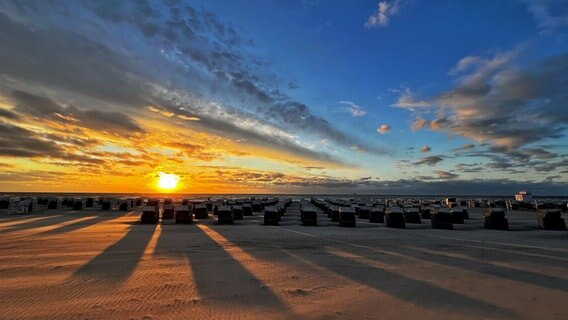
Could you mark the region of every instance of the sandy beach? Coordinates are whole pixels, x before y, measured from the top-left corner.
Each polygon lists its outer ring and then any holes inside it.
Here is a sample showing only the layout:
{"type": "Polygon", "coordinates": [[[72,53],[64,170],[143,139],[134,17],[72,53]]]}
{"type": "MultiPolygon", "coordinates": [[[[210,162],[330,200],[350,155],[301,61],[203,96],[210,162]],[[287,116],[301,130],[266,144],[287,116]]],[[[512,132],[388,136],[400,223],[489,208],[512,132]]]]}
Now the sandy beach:
{"type": "Polygon", "coordinates": [[[405,230],[387,228],[383,225],[359,220],[356,228],[340,228],[323,214],[319,215],[319,227],[301,227],[297,207],[293,203],[278,226],[263,226],[261,212],[230,225],[217,225],[214,216],[191,225],[176,225],[169,221],[156,225],[139,225],[139,211],[120,212],[91,209],[79,211],[41,210],[25,215],[14,215],[5,210],[0,214],[0,319],[346,319],[564,319],[568,311],[568,232],[537,230],[534,212],[515,212],[509,217],[511,231],[483,230],[480,209],[475,209],[464,225],[455,225],[455,230],[433,230],[426,219],[420,224],[408,224],[405,230]]]}

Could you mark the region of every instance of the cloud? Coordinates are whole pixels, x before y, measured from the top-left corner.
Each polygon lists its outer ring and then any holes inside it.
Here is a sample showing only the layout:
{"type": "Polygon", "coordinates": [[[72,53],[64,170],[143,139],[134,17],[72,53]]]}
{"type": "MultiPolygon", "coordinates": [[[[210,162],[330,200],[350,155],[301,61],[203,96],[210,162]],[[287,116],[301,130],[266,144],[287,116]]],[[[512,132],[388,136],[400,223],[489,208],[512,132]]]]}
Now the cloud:
{"type": "Polygon", "coordinates": [[[568,30],[568,12],[565,10],[566,0],[523,0],[527,7],[528,11],[532,14],[533,18],[537,24],[538,28],[545,32],[552,32],[560,30],[568,30]]]}
{"type": "Polygon", "coordinates": [[[377,6],[377,10],[369,17],[365,24],[365,27],[370,28],[380,26],[384,27],[388,25],[390,21],[390,17],[397,14],[399,11],[399,7],[402,0],[394,0],[392,1],[380,1],[377,6]]]}
{"type": "Polygon", "coordinates": [[[412,163],[414,165],[426,165],[433,166],[443,161],[443,156],[437,155],[435,156],[429,156],[421,158],[419,160],[412,163]]]}
{"type": "MultiPolygon", "coordinates": [[[[306,151],[307,140],[326,139],[345,149],[361,141],[332,125],[325,119],[314,114],[310,107],[284,94],[274,83],[287,83],[266,72],[267,64],[248,50],[254,44],[233,27],[208,12],[180,2],[166,5],[160,1],[119,2],[109,11],[106,3],[90,2],[23,3],[3,2],[0,6],[0,38],[3,44],[0,54],[0,68],[8,88],[0,88],[1,91],[17,90],[39,96],[47,96],[58,105],[50,115],[60,122],[76,120],[92,127],[105,123],[117,127],[141,129],[135,120],[144,117],[144,110],[149,106],[160,109],[161,116],[174,116],[189,128],[230,138],[236,131],[244,138],[251,134],[255,139],[247,139],[247,144],[257,143],[264,147],[279,148],[283,146],[290,152],[302,156],[308,153],[319,158],[332,158],[321,150],[306,151]],[[297,137],[289,139],[281,138],[291,132],[297,137]],[[51,21],[65,21],[65,25],[55,25],[51,21]],[[278,135],[278,143],[274,143],[276,131],[278,135]],[[212,103],[217,107],[210,111],[212,103]]],[[[375,145],[361,146],[375,154],[381,154],[385,151],[375,145]]]]}
{"type": "Polygon", "coordinates": [[[391,128],[392,127],[386,124],[384,124],[382,125],[377,128],[377,132],[381,134],[385,134],[389,132],[390,132],[391,128]]]}
{"type": "Polygon", "coordinates": [[[17,120],[21,118],[15,113],[10,110],[4,109],[0,109],[0,117],[7,119],[13,120],[17,120]]]}
{"type": "Polygon", "coordinates": [[[360,117],[366,115],[367,113],[364,108],[360,107],[362,106],[357,105],[353,102],[349,101],[339,101],[340,104],[345,104],[349,106],[345,109],[351,114],[352,117],[360,117]]]}
{"type": "Polygon", "coordinates": [[[481,143],[487,143],[497,147],[505,147],[509,149],[518,149],[531,144],[551,139],[563,138],[568,122],[568,109],[564,107],[568,102],[568,97],[565,93],[565,89],[568,85],[568,79],[562,75],[568,73],[568,55],[562,55],[549,58],[524,68],[516,67],[514,63],[520,53],[519,49],[503,53],[499,53],[489,59],[478,57],[467,57],[459,61],[451,73],[456,77],[456,86],[437,97],[429,109],[438,117],[429,121],[423,118],[423,113],[416,113],[417,118],[411,127],[415,130],[428,128],[462,136],[481,143]]]}
{"type": "Polygon", "coordinates": [[[395,107],[412,110],[419,108],[423,108],[430,107],[432,104],[423,100],[417,100],[414,98],[414,94],[412,92],[409,88],[406,88],[397,101],[393,106],[395,107]]]}
{"type": "Polygon", "coordinates": [[[460,147],[453,149],[454,152],[457,152],[469,150],[475,148],[475,145],[473,144],[465,144],[460,147]]]}
{"type": "Polygon", "coordinates": [[[445,171],[443,171],[439,170],[441,171],[436,171],[437,174],[440,179],[446,179],[448,180],[457,178],[460,175],[452,173],[445,171]]]}
{"type": "Polygon", "coordinates": [[[130,135],[136,132],[143,132],[144,130],[131,118],[119,112],[92,110],[80,110],[73,106],[63,106],[48,98],[19,90],[15,90],[11,92],[11,97],[15,106],[13,110],[21,114],[35,117],[41,119],[49,119],[53,121],[67,123],[99,131],[107,131],[126,135],[130,135]]]}
{"type": "Polygon", "coordinates": [[[425,153],[427,153],[431,151],[431,148],[430,147],[425,145],[426,146],[421,147],[420,152],[425,153]]]}
{"type": "Polygon", "coordinates": [[[419,130],[425,127],[428,123],[429,122],[424,119],[418,119],[414,120],[411,126],[412,130],[414,131],[419,130]]]}
{"type": "Polygon", "coordinates": [[[361,154],[367,152],[367,150],[359,146],[355,145],[354,145],[350,147],[351,150],[357,152],[355,153],[361,154]]]}

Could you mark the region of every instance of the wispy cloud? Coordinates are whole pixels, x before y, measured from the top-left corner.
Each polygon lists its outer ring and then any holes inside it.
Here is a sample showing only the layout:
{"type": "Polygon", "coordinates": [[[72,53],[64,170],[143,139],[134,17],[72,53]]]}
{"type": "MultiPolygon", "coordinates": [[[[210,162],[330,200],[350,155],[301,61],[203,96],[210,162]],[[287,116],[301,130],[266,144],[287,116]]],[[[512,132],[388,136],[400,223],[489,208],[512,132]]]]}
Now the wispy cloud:
{"type": "Polygon", "coordinates": [[[414,165],[426,165],[433,166],[443,161],[443,156],[437,155],[433,156],[430,156],[421,158],[418,160],[412,163],[414,165]]]}
{"type": "Polygon", "coordinates": [[[359,117],[363,116],[367,114],[366,110],[362,107],[358,105],[351,101],[339,101],[340,104],[344,104],[349,106],[345,108],[346,111],[350,113],[352,117],[359,117]]]}
{"type": "Polygon", "coordinates": [[[393,104],[394,108],[395,107],[412,110],[419,108],[424,108],[432,106],[432,103],[422,100],[416,100],[414,96],[414,94],[409,88],[405,88],[404,92],[401,94],[396,103],[393,104]]]}
{"type": "Polygon", "coordinates": [[[398,14],[400,6],[401,0],[394,0],[392,1],[381,1],[378,3],[376,11],[371,15],[365,23],[365,27],[370,28],[380,26],[384,27],[388,25],[392,16],[398,14]]]}
{"type": "Polygon", "coordinates": [[[526,3],[528,10],[532,15],[539,29],[544,32],[552,32],[560,30],[568,30],[568,12],[566,9],[566,0],[522,0],[526,3]]]}

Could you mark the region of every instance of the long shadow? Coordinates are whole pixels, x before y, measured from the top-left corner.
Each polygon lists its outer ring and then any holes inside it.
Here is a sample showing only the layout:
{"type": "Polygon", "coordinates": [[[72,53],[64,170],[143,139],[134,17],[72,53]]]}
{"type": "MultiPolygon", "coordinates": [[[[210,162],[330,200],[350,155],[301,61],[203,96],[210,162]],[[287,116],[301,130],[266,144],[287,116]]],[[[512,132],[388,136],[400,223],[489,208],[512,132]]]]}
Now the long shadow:
{"type": "Polygon", "coordinates": [[[90,219],[86,220],[82,220],[53,229],[41,232],[35,235],[41,236],[54,235],[75,231],[86,228],[94,225],[100,223],[117,218],[121,217],[127,214],[127,212],[122,212],[101,212],[96,216],[90,219]]]}
{"type": "Polygon", "coordinates": [[[440,311],[450,311],[490,318],[496,317],[510,319],[519,319],[518,315],[514,311],[502,308],[498,306],[466,296],[456,292],[435,286],[428,282],[407,277],[375,266],[370,266],[341,256],[326,253],[321,255],[316,259],[311,255],[304,255],[303,258],[309,260],[313,263],[350,279],[361,284],[369,286],[402,300],[429,309],[440,311]]]}
{"type": "Polygon", "coordinates": [[[252,312],[263,310],[274,312],[280,316],[289,318],[293,316],[292,311],[287,308],[277,296],[264,286],[262,281],[257,278],[247,270],[236,260],[219,244],[208,236],[205,232],[195,225],[168,225],[163,227],[154,252],[154,256],[163,256],[173,258],[187,258],[194,278],[189,281],[195,281],[195,286],[203,303],[225,307],[241,308],[246,307],[252,312]]]}
{"type": "Polygon", "coordinates": [[[496,261],[510,263],[526,263],[566,268],[568,265],[568,255],[559,252],[556,256],[540,252],[536,249],[529,250],[532,252],[523,252],[515,251],[515,249],[510,249],[497,247],[477,245],[463,245],[459,247],[461,252],[466,252],[466,250],[475,250],[482,251],[486,259],[490,258],[491,260],[496,261]]]}
{"type": "Polygon", "coordinates": [[[563,279],[533,272],[526,271],[498,266],[483,262],[474,258],[470,259],[466,259],[454,256],[450,256],[444,255],[444,252],[437,253],[435,250],[430,250],[426,253],[418,248],[406,247],[404,248],[398,247],[397,252],[407,255],[441,264],[455,267],[506,279],[550,289],[568,292],[568,281],[563,279]]]}
{"type": "MultiPolygon", "coordinates": [[[[297,250],[292,253],[303,260],[326,269],[341,276],[363,285],[368,286],[404,301],[429,309],[442,312],[452,311],[482,317],[497,318],[520,318],[513,311],[442,288],[436,286],[424,281],[418,280],[394,273],[374,266],[370,266],[344,257],[320,250],[315,254],[310,250],[297,250]]],[[[263,259],[269,259],[274,258],[274,254],[266,250],[252,250],[246,252],[263,259]]],[[[319,242],[319,247],[323,248],[331,244],[324,239],[312,238],[309,242],[319,242]]],[[[222,234],[231,240],[230,231],[222,234]]]]}
{"type": "Polygon", "coordinates": [[[73,274],[72,278],[83,278],[100,280],[118,285],[127,279],[133,273],[141,258],[156,229],[156,225],[133,225],[120,240],[106,248],[105,250],[79,269],[73,274]]]}
{"type": "Polygon", "coordinates": [[[45,219],[37,220],[12,226],[5,229],[2,233],[9,233],[19,231],[24,231],[39,228],[45,227],[57,224],[63,222],[67,222],[86,217],[85,215],[78,213],[60,213],[49,217],[45,219]]]}

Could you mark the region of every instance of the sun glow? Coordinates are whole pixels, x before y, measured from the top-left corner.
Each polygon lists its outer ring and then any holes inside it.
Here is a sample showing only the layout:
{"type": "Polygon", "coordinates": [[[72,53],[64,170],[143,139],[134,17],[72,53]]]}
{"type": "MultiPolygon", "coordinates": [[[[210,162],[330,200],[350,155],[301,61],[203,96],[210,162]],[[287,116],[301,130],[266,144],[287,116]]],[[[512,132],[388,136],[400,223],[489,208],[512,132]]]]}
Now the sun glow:
{"type": "Polygon", "coordinates": [[[178,185],[180,178],[180,177],[174,174],[171,174],[160,172],[157,184],[158,188],[166,190],[171,190],[175,189],[178,185]]]}

